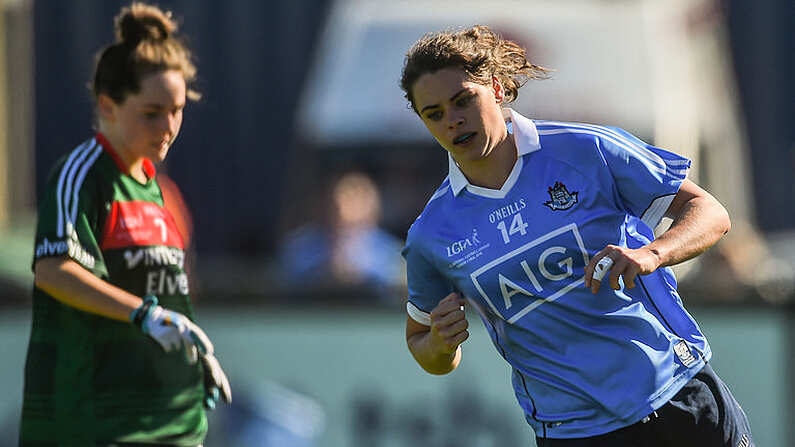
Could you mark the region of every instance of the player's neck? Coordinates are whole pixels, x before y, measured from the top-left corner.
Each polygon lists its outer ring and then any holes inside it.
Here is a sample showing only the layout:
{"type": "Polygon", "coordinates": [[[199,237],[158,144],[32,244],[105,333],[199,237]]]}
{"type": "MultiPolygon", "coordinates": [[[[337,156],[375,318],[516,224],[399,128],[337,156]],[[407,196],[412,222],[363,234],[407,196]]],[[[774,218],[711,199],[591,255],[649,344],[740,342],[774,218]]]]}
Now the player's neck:
{"type": "Polygon", "coordinates": [[[501,189],[512,171],[517,160],[517,150],[513,139],[510,135],[506,135],[506,138],[501,142],[486,156],[480,159],[459,166],[471,185],[497,190],[501,189]]]}
{"type": "Polygon", "coordinates": [[[110,144],[112,150],[116,155],[120,170],[125,174],[129,175],[138,182],[143,184],[147,182],[149,178],[146,174],[144,167],[145,158],[135,154],[127,147],[121,143],[122,139],[118,137],[110,127],[100,124],[99,131],[110,144]]]}

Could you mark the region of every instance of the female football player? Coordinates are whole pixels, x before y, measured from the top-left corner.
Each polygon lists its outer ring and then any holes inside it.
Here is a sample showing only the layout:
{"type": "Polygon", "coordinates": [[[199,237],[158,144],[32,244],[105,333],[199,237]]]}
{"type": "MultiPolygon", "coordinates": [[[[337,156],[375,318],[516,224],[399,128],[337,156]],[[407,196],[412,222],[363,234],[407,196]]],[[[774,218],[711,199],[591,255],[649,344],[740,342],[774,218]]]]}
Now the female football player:
{"type": "Polygon", "coordinates": [[[155,445],[196,446],[202,443],[207,430],[206,408],[213,408],[220,395],[228,401],[232,398],[227,378],[213,354],[213,346],[202,330],[193,322],[187,277],[184,270],[184,241],[156,183],[153,162],[163,162],[181,127],[186,98],[197,97],[187,86],[196,74],[189,50],[174,36],[177,27],[169,14],[153,6],[136,3],[122,10],[115,20],[116,42],[106,47],[98,56],[92,87],[96,105],[97,133],[57,161],[39,204],[34,263],[33,321],[25,370],[25,385],[19,445],[155,445]]]}
{"type": "Polygon", "coordinates": [[[540,446],[753,446],[748,420],[726,386],[710,367],[711,348],[692,316],[683,307],[670,266],[701,254],[731,228],[727,212],[717,200],[686,177],[691,161],[671,152],[647,144],[621,129],[596,125],[532,120],[505,106],[517,96],[524,80],[545,78],[547,69],[529,63],[524,49],[482,25],[463,30],[428,34],[414,44],[407,54],[400,82],[411,107],[449,156],[449,173],[409,230],[404,254],[408,268],[407,345],[418,363],[431,374],[445,374],[458,367],[468,332],[463,305],[476,309],[501,356],[511,365],[514,391],[540,446]],[[665,215],[674,219],[669,229],[655,239],[653,230],[665,215]]]}

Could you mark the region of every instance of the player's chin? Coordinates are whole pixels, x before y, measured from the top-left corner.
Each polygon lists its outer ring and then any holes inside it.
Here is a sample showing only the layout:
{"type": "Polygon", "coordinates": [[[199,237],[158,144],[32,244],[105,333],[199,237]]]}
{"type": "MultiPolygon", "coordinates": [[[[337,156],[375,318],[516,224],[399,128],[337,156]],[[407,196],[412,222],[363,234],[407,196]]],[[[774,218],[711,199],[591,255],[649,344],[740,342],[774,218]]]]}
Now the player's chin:
{"type": "Polygon", "coordinates": [[[452,154],[454,160],[459,163],[466,162],[471,162],[481,160],[487,156],[485,149],[478,146],[470,146],[464,147],[455,146],[446,149],[452,154]]]}
{"type": "Polygon", "coordinates": [[[157,150],[153,152],[152,161],[157,162],[163,162],[166,158],[169,152],[170,147],[167,147],[163,148],[158,148],[157,150]]]}

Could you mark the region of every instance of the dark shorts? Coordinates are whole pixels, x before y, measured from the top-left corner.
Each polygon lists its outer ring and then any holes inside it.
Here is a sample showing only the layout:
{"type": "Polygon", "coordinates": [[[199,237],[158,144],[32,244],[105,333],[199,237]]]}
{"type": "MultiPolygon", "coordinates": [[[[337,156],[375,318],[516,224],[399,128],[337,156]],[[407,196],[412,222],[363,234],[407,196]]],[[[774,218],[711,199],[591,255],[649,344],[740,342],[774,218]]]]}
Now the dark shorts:
{"type": "Polygon", "coordinates": [[[755,447],[747,417],[725,384],[708,364],[698,373],[667,403],[642,421],[632,425],[606,434],[588,438],[566,439],[536,438],[538,447],[704,447],[755,447]]]}

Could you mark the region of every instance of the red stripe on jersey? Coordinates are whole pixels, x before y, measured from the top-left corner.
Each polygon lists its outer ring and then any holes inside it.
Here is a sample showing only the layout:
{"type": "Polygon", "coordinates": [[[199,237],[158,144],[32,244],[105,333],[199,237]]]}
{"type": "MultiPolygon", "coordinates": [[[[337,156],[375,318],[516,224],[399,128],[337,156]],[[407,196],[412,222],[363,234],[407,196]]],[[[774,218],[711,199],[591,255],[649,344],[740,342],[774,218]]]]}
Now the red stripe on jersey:
{"type": "Polygon", "coordinates": [[[170,212],[166,209],[154,203],[143,201],[131,201],[127,202],[114,202],[106,220],[100,243],[101,250],[135,246],[154,245],[174,247],[184,249],[183,239],[170,212]]]}
{"type": "Polygon", "coordinates": [[[142,167],[147,178],[150,179],[154,178],[156,174],[156,170],[154,165],[150,159],[146,158],[143,161],[142,167]]]}
{"type": "MultiPolygon", "coordinates": [[[[127,168],[118,154],[107,139],[101,132],[97,132],[96,139],[106,152],[110,155],[120,172],[130,175],[128,167],[127,168]]],[[[156,171],[154,164],[150,159],[144,157],[142,168],[148,179],[154,178],[156,171]]]]}

